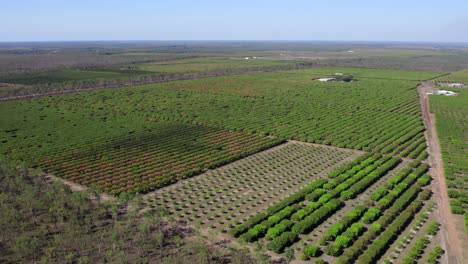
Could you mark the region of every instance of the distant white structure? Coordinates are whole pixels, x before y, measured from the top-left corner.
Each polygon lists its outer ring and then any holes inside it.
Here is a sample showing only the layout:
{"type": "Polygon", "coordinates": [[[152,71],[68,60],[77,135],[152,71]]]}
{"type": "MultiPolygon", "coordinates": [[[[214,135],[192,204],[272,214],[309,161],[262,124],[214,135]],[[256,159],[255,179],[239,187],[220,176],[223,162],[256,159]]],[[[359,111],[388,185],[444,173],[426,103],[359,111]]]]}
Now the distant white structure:
{"type": "Polygon", "coordinates": [[[251,59],[248,57],[243,58],[246,60],[247,60],[251,59]]]}
{"type": "Polygon", "coordinates": [[[336,79],[334,78],[320,78],[316,80],[324,82],[330,81],[336,79]]]}
{"type": "Polygon", "coordinates": [[[356,52],[353,50],[348,50],[347,52],[352,53],[356,52]]]}
{"type": "Polygon", "coordinates": [[[438,95],[448,96],[452,96],[456,95],[456,93],[452,91],[444,90],[439,90],[433,93],[429,93],[429,94],[438,95]]]}
{"type": "Polygon", "coordinates": [[[334,73],[334,75],[342,76],[344,74],[342,73],[334,73]]]}

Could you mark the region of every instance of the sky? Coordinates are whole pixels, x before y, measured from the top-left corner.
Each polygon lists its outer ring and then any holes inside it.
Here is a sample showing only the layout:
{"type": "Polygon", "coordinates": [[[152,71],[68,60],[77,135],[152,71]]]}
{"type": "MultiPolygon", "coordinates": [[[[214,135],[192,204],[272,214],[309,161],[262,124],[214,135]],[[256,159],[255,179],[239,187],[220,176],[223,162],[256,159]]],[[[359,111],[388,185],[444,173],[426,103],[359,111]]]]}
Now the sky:
{"type": "Polygon", "coordinates": [[[468,42],[468,0],[341,0],[328,1],[304,0],[279,1],[275,0],[241,0],[231,1],[215,0],[211,1],[203,0],[190,1],[186,0],[79,0],[0,0],[0,41],[61,41],[84,40],[317,40],[340,41],[401,41],[446,42],[468,42]]]}

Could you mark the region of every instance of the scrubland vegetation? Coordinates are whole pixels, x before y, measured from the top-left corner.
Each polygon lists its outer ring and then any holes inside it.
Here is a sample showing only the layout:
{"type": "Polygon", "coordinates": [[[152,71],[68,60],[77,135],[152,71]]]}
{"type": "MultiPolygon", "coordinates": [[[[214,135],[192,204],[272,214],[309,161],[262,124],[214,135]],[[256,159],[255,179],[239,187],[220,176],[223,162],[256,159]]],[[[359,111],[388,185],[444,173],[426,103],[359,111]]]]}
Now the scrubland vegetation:
{"type": "Polygon", "coordinates": [[[244,263],[253,261],[246,252],[230,250],[226,248],[208,246],[190,227],[167,219],[165,212],[157,209],[140,212],[142,205],[138,198],[129,203],[125,199],[120,202],[100,202],[98,194],[93,189],[86,192],[73,192],[66,186],[58,182],[49,182],[26,169],[16,170],[15,164],[1,159],[0,164],[0,209],[2,213],[0,219],[2,230],[0,234],[1,243],[0,252],[0,262],[5,263],[145,263],[153,262],[172,263],[244,263]]]}

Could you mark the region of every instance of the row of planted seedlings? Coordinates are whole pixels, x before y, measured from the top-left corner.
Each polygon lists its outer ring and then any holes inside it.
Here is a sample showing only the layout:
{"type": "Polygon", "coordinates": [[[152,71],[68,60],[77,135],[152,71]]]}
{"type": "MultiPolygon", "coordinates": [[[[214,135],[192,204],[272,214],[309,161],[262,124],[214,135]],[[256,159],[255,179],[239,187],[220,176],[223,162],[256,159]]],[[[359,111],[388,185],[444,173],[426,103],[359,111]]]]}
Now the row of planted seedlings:
{"type": "MultiPolygon", "coordinates": [[[[208,187],[212,185],[220,186],[229,185],[230,188],[237,189],[241,189],[245,180],[249,181],[248,176],[255,178],[256,175],[268,177],[268,175],[277,176],[284,176],[285,172],[290,171],[294,168],[298,168],[305,173],[310,170],[313,174],[313,169],[320,169],[321,166],[329,162],[330,159],[337,159],[344,158],[348,154],[324,148],[308,147],[303,147],[294,143],[288,143],[265,152],[259,153],[236,162],[214,171],[209,171],[204,174],[205,178],[188,179],[187,182],[190,185],[195,185],[194,181],[199,185],[205,185],[202,187],[208,187]]],[[[196,188],[192,188],[193,192],[189,190],[182,190],[186,194],[198,195],[200,191],[196,188]]]]}
{"type": "Polygon", "coordinates": [[[149,198],[149,202],[155,202],[159,206],[164,206],[178,217],[223,230],[240,223],[242,219],[251,214],[256,209],[266,207],[273,201],[277,200],[298,189],[300,185],[329,171],[334,165],[346,162],[354,156],[353,151],[345,151],[290,142],[265,152],[254,155],[217,169],[157,191],[149,198]],[[155,201],[156,196],[161,199],[155,201]]]}
{"type": "MultiPolygon", "coordinates": [[[[423,186],[427,185],[431,179],[429,175],[423,173],[427,172],[428,166],[415,161],[387,181],[384,187],[377,188],[375,192],[370,196],[370,200],[352,210],[338,222],[331,226],[319,240],[319,245],[310,245],[304,248],[304,258],[317,256],[322,253],[335,257],[341,256],[335,260],[340,263],[352,263],[375,238],[381,234],[384,229],[388,227],[393,220],[417,197],[423,186]],[[312,250],[315,254],[311,255],[312,250]]],[[[431,191],[425,190],[420,198],[428,199],[431,191]]]]}
{"type": "Polygon", "coordinates": [[[208,168],[212,168],[278,144],[282,140],[235,132],[229,133],[229,137],[224,138],[215,131],[211,131],[206,134],[199,134],[203,142],[192,145],[183,143],[185,139],[181,138],[174,138],[174,141],[160,141],[156,138],[149,139],[131,139],[117,146],[85,149],[80,153],[74,152],[62,160],[51,159],[43,165],[46,170],[65,178],[86,185],[95,185],[109,192],[121,192],[125,191],[136,192],[144,191],[173,182],[178,179],[195,175],[208,168]]]}
{"type": "Polygon", "coordinates": [[[408,251],[409,246],[413,244],[414,240],[418,237],[423,236],[428,236],[428,238],[432,239],[439,229],[439,225],[437,221],[433,220],[433,215],[435,204],[432,200],[424,206],[404,232],[394,242],[389,248],[383,257],[383,263],[390,263],[399,262],[403,256],[407,255],[406,251],[408,251]]]}
{"type": "Polygon", "coordinates": [[[402,182],[412,171],[414,166],[418,166],[419,162],[412,162],[409,166],[399,172],[395,175],[388,179],[382,187],[378,187],[369,197],[370,202],[367,201],[362,204],[357,206],[345,215],[340,220],[329,227],[324,233],[322,237],[318,239],[318,245],[309,245],[304,248],[304,258],[313,257],[319,254],[319,252],[324,252],[329,255],[334,256],[338,256],[367,226],[381,214],[382,209],[388,208],[390,202],[403,192],[409,183],[417,180],[410,180],[402,182]],[[373,206],[374,203],[378,203],[378,206],[373,206]],[[312,250],[315,254],[311,255],[312,250]],[[396,185],[398,188],[393,189],[396,185]]]}
{"type": "Polygon", "coordinates": [[[271,173],[279,169],[297,166],[303,168],[305,163],[308,166],[316,163],[316,160],[320,160],[320,153],[329,157],[334,157],[334,153],[316,151],[314,148],[312,153],[306,153],[302,151],[295,146],[292,149],[290,143],[273,148],[270,151],[258,153],[254,155],[235,162],[236,166],[229,165],[225,166],[220,170],[206,172],[205,175],[212,175],[212,178],[200,179],[188,179],[187,182],[196,181],[204,181],[207,185],[214,184],[230,184],[239,183],[237,178],[244,177],[239,174],[247,173],[253,173],[248,168],[258,168],[260,165],[265,173],[271,173]],[[275,160],[280,153],[280,149],[288,154],[295,152],[299,152],[297,153],[306,157],[313,158],[309,163],[302,160],[288,159],[279,158],[275,160]],[[235,177],[230,178],[230,174],[235,174],[235,177]],[[276,149],[278,151],[272,151],[276,149]]]}
{"type": "Polygon", "coordinates": [[[240,241],[253,242],[264,237],[270,241],[267,246],[269,250],[279,253],[283,251],[285,247],[289,246],[295,242],[300,235],[309,233],[316,227],[341,208],[344,204],[343,200],[351,199],[359,194],[400,163],[401,159],[377,154],[366,154],[361,156],[349,163],[331,172],[328,176],[334,179],[329,181],[322,179],[313,182],[306,186],[298,192],[288,197],[279,203],[269,208],[264,212],[257,215],[249,219],[244,223],[233,228],[229,233],[237,238],[238,236],[240,241]]]}
{"type": "MultiPolygon", "coordinates": [[[[424,235],[420,237],[412,245],[409,251],[401,260],[401,264],[416,264],[423,255],[426,249],[431,242],[431,240],[438,232],[440,228],[440,224],[437,222],[432,222],[424,231],[424,235]]],[[[426,263],[433,262],[431,261],[433,260],[425,262],[426,263]]],[[[387,263],[392,263],[390,262],[386,260],[387,263]]]]}
{"type": "MultiPolygon", "coordinates": [[[[321,224],[310,233],[301,237],[300,243],[295,243],[291,248],[295,250],[297,258],[304,258],[303,251],[306,246],[309,249],[316,247],[319,251],[319,247],[314,246],[319,244],[324,245],[323,236],[327,233],[329,228],[340,222],[340,220],[347,216],[348,213],[352,214],[353,210],[360,207],[364,203],[369,200],[371,195],[373,195],[376,190],[382,188],[387,181],[398,173],[403,169],[407,167],[410,162],[407,160],[402,160],[395,168],[390,171],[385,175],[379,179],[372,185],[354,198],[349,199],[345,200],[345,206],[336,213],[326,221],[321,224]]],[[[323,251],[323,247],[321,250],[323,251]]]]}
{"type": "Polygon", "coordinates": [[[353,242],[352,238],[356,238],[356,235],[348,234],[347,238],[339,237],[349,228],[353,229],[359,227],[360,232],[369,225],[382,214],[382,212],[390,206],[402,193],[408,189],[410,185],[416,182],[417,178],[425,170],[427,165],[421,165],[413,174],[413,167],[419,164],[417,161],[412,163],[406,168],[402,170],[388,180],[383,187],[379,187],[370,197],[370,201],[366,202],[350,212],[341,220],[330,227],[325,233],[323,237],[319,239],[319,243],[322,247],[321,250],[332,256],[336,256],[342,253],[351,242],[353,242]],[[342,243],[343,241],[347,241],[347,243],[342,243]],[[352,225],[356,225],[355,226],[351,228],[352,225]]]}

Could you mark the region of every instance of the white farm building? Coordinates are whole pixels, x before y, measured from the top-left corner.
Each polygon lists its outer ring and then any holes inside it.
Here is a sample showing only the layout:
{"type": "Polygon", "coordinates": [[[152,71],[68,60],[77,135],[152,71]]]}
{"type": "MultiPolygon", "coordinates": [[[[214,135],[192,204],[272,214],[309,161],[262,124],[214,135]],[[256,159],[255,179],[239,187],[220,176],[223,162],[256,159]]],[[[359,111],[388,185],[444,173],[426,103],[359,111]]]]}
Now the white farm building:
{"type": "Polygon", "coordinates": [[[428,93],[430,94],[437,95],[452,96],[456,95],[456,93],[452,91],[444,90],[440,90],[438,91],[437,91],[433,93],[428,93]]]}
{"type": "Polygon", "coordinates": [[[330,81],[336,79],[334,78],[320,78],[316,80],[324,82],[330,81]]]}

